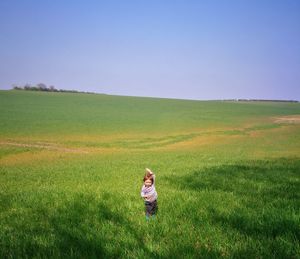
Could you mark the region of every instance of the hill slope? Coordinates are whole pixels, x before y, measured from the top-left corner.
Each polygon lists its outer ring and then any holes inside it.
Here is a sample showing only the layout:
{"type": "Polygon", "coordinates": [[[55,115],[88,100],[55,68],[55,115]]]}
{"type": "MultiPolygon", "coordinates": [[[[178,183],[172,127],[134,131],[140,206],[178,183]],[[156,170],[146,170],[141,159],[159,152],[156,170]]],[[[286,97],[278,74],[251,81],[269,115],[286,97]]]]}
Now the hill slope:
{"type": "Polygon", "coordinates": [[[300,106],[296,103],[263,103],[209,102],[97,95],[10,91],[0,91],[0,258],[166,258],[298,258],[300,253],[300,195],[300,126],[299,122],[300,106]],[[149,223],[145,221],[143,200],[139,197],[145,167],[150,167],[156,174],[156,186],[158,193],[158,214],[149,223]]]}

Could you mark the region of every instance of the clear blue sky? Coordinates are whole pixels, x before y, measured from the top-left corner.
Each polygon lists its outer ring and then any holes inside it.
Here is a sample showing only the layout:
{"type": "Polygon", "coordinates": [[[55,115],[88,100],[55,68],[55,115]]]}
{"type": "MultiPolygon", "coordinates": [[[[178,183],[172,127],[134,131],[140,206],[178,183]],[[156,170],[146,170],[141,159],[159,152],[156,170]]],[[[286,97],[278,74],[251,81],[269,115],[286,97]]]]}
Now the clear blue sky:
{"type": "Polygon", "coordinates": [[[129,0],[83,1],[43,0],[30,1],[0,0],[0,89],[8,89],[13,84],[36,84],[41,82],[58,88],[126,95],[200,99],[253,98],[280,99],[293,99],[300,100],[300,0],[294,0],[217,0],[129,0]]]}

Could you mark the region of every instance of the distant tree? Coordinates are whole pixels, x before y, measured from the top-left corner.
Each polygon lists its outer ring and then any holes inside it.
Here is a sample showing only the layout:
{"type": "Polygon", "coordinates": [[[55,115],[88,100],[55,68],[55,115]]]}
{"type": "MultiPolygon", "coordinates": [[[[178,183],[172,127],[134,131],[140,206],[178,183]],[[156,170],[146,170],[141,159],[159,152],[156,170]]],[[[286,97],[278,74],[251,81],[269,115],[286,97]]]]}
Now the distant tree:
{"type": "Polygon", "coordinates": [[[57,89],[52,85],[48,87],[44,83],[40,83],[36,85],[32,85],[27,83],[23,86],[18,86],[17,84],[13,84],[12,86],[14,90],[21,90],[38,91],[56,92],[71,93],[78,93],[95,94],[92,92],[87,92],[74,90],[58,89],[57,89]]]}
{"type": "Polygon", "coordinates": [[[32,86],[28,89],[34,91],[39,91],[39,90],[36,86],[32,86]]]}
{"type": "Polygon", "coordinates": [[[12,86],[14,90],[23,90],[23,88],[22,87],[17,85],[18,84],[13,84],[12,86]]]}
{"type": "Polygon", "coordinates": [[[27,90],[33,90],[30,88],[32,88],[30,84],[28,84],[28,83],[24,85],[24,89],[27,90]]]}
{"type": "Polygon", "coordinates": [[[37,88],[42,91],[47,91],[48,90],[46,84],[42,83],[38,83],[40,84],[37,84],[37,88]]]}
{"type": "Polygon", "coordinates": [[[57,90],[52,84],[50,87],[49,85],[49,90],[52,92],[56,92],[57,90]]]}

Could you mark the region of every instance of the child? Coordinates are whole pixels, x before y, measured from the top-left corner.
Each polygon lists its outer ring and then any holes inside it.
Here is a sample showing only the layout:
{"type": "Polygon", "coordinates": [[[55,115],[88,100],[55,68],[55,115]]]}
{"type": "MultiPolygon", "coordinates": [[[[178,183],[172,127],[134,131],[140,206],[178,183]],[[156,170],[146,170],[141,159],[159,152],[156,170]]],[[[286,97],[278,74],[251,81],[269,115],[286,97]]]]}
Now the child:
{"type": "Polygon", "coordinates": [[[157,205],[157,198],[158,196],[155,187],[155,175],[150,169],[146,168],[146,173],[143,179],[144,183],[142,187],[141,193],[141,197],[144,199],[146,214],[146,220],[149,220],[150,216],[155,217],[158,208],[157,205]]]}

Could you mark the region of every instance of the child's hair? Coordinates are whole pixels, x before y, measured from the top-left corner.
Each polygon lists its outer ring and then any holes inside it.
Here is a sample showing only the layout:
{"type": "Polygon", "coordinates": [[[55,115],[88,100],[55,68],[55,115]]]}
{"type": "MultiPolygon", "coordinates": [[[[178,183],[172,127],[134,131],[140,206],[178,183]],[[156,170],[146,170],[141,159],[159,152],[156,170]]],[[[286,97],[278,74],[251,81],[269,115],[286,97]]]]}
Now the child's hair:
{"type": "Polygon", "coordinates": [[[146,180],[151,180],[151,181],[153,185],[154,178],[153,180],[153,175],[148,172],[147,172],[144,177],[143,180],[144,183],[146,180]]]}

